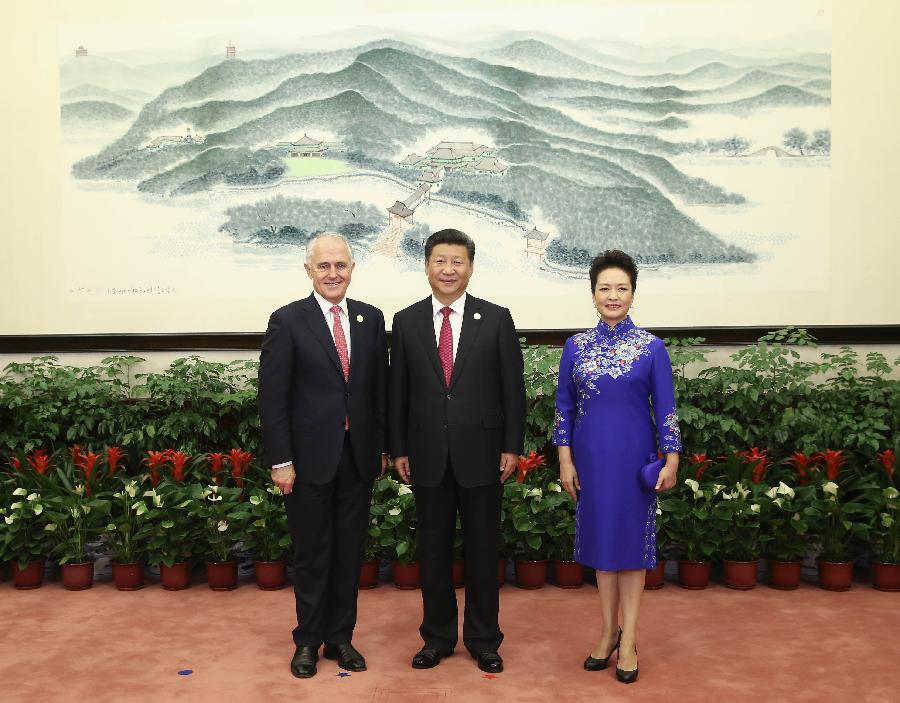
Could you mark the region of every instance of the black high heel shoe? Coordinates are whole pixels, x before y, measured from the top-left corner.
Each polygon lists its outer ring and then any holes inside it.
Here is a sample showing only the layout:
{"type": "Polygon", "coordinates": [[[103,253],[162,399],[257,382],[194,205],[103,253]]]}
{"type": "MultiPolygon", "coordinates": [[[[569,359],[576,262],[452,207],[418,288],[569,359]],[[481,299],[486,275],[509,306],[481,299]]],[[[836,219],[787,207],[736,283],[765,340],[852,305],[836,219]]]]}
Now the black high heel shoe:
{"type": "MultiPolygon", "coordinates": [[[[638,666],[634,670],[626,671],[621,669],[617,666],[615,671],[617,680],[622,683],[628,684],[633,683],[637,680],[639,671],[638,666]]],[[[637,657],[637,650],[635,644],[635,654],[637,657]]]]}
{"type": "Polygon", "coordinates": [[[616,642],[608,654],[605,658],[595,658],[589,655],[585,660],[583,664],[584,669],[590,671],[598,671],[606,669],[608,666],[609,660],[613,653],[618,649],[622,634],[622,629],[619,628],[616,642]]]}

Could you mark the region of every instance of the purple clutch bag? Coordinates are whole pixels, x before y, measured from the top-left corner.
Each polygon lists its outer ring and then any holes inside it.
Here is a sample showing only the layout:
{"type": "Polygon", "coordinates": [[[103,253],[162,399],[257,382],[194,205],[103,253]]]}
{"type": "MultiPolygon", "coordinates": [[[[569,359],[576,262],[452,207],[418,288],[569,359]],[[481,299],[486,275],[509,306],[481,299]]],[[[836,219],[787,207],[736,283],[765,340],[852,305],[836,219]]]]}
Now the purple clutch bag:
{"type": "Polygon", "coordinates": [[[660,472],[666,461],[661,458],[657,458],[655,454],[649,455],[649,462],[640,469],[640,481],[645,490],[651,492],[655,492],[655,488],[659,477],[660,472]]]}

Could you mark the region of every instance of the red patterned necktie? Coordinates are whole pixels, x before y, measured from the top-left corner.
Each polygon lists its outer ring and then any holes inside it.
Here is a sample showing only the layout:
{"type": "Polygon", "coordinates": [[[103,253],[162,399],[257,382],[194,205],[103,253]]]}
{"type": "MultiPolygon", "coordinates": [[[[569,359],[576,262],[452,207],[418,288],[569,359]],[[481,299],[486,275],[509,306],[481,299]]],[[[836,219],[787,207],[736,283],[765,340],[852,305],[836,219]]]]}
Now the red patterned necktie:
{"type": "Polygon", "coordinates": [[[346,338],[344,332],[341,322],[341,308],[338,306],[334,306],[330,309],[333,315],[333,330],[336,349],[340,360],[341,366],[345,381],[349,381],[349,371],[350,365],[346,338]]]}
{"type": "Polygon", "coordinates": [[[444,374],[446,387],[449,387],[453,368],[453,344],[452,329],[450,324],[449,317],[453,310],[449,307],[444,307],[439,311],[443,314],[443,319],[439,335],[438,352],[444,374]]]}

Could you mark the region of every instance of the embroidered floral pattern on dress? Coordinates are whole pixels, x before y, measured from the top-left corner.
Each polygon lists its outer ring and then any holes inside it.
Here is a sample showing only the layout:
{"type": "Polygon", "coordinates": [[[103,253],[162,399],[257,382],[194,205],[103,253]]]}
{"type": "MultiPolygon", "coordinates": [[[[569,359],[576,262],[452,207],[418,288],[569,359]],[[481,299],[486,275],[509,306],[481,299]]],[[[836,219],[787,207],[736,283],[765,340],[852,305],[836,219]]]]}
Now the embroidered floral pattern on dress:
{"type": "Polygon", "coordinates": [[[656,516],[657,502],[655,498],[650,501],[644,527],[644,549],[643,558],[644,568],[649,569],[655,568],[656,564],[656,516]]]}
{"type": "Polygon", "coordinates": [[[568,432],[565,426],[565,419],[559,408],[556,408],[553,435],[556,446],[570,446],[570,439],[568,436],[568,432]]]}
{"type": "Polygon", "coordinates": [[[677,415],[674,411],[667,414],[663,423],[664,431],[660,432],[661,440],[661,451],[666,452],[678,452],[682,451],[681,435],[677,415]]]}

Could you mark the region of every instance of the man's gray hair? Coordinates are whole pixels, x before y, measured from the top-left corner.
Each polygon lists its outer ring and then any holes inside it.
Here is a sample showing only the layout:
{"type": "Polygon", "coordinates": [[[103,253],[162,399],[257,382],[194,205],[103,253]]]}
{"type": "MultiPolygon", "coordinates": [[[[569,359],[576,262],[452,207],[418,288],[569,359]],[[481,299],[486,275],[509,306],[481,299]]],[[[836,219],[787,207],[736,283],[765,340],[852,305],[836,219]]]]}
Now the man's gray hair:
{"type": "Polygon", "coordinates": [[[313,251],[316,244],[320,239],[327,238],[337,239],[344,243],[347,249],[349,255],[350,263],[354,263],[354,256],[352,248],[346,237],[339,233],[333,232],[324,232],[317,235],[308,242],[306,249],[306,262],[308,265],[311,261],[313,251]]]}

